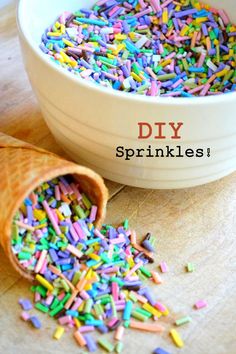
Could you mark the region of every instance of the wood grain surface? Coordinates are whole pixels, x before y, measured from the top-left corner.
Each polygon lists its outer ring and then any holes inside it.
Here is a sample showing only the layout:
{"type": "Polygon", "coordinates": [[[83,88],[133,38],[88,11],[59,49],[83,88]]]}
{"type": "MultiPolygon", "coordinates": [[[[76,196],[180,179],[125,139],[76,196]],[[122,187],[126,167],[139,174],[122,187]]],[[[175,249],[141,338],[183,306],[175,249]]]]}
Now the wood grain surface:
{"type": "MultiPolygon", "coordinates": [[[[170,316],[163,322],[166,327],[165,333],[161,336],[157,334],[147,334],[143,332],[127,330],[124,337],[124,354],[149,354],[155,348],[160,346],[171,353],[196,354],[236,354],[236,198],[236,175],[235,173],[219,181],[200,187],[183,190],[158,191],[133,188],[106,181],[110,194],[108,209],[107,222],[118,224],[127,216],[130,220],[131,227],[137,230],[140,238],[148,231],[152,232],[157,238],[156,263],[149,268],[158,269],[159,261],[166,260],[170,271],[162,276],[164,281],[162,285],[151,286],[158,299],[166,304],[170,310],[170,316]],[[175,319],[187,315],[191,316],[192,322],[178,329],[185,343],[184,349],[178,349],[173,345],[168,332],[174,325],[175,319]],[[198,311],[193,308],[193,304],[200,299],[205,299],[208,304],[207,308],[198,311]],[[196,267],[195,273],[186,273],[185,268],[187,262],[193,262],[196,267]]],[[[0,5],[0,131],[60,154],[65,155],[48,130],[26,76],[21,58],[15,21],[15,2],[10,0],[1,0],[0,5]]],[[[39,331],[32,330],[20,318],[20,309],[17,302],[19,297],[31,297],[28,283],[20,278],[11,267],[1,248],[0,251],[0,354],[82,353],[83,351],[77,346],[70,332],[58,342],[52,339],[52,334],[55,328],[55,322],[42,314],[43,329],[39,331]]]]}

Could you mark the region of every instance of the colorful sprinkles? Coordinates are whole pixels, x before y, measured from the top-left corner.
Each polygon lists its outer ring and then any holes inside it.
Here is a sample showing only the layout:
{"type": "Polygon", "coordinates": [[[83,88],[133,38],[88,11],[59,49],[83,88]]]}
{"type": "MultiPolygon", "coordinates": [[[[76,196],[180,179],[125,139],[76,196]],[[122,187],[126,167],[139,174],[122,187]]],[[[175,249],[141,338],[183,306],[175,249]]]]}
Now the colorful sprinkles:
{"type": "Polygon", "coordinates": [[[115,90],[150,96],[181,97],[208,96],[236,91],[236,25],[232,24],[226,12],[201,3],[197,0],[183,0],[179,1],[171,0],[98,0],[92,9],[83,8],[73,13],[65,12],[43,34],[40,49],[56,63],[84,79],[115,90]]]}
{"type": "MultiPolygon", "coordinates": [[[[155,238],[149,232],[138,245],[135,231],[130,229],[128,220],[116,228],[105,224],[99,230],[95,225],[97,206],[84,194],[79,185],[71,175],[56,178],[41,185],[26,198],[15,216],[12,227],[12,250],[22,267],[34,275],[35,282],[31,289],[34,296],[34,308],[58,321],[52,337],[56,340],[60,340],[67,331],[71,328],[76,343],[90,352],[94,352],[99,348],[107,352],[121,353],[123,349],[123,339],[129,329],[159,334],[167,330],[166,321],[161,324],[158,319],[169,317],[169,309],[161,301],[157,300],[147,283],[148,279],[158,286],[163,283],[158,272],[148,270],[147,265],[154,262],[155,238]],[[102,336],[109,332],[113,333],[113,341],[102,336]]],[[[20,298],[19,303],[22,308],[21,319],[37,329],[42,327],[41,321],[33,312],[31,301],[20,298]]],[[[176,329],[171,329],[170,334],[176,346],[181,348],[184,344],[176,329]]],[[[169,322],[173,325],[180,326],[191,321],[189,316],[177,318],[175,322],[170,317],[169,322]]],[[[206,305],[202,299],[195,304],[195,308],[201,308],[206,305]]],[[[153,351],[157,354],[164,354],[168,352],[159,347],[153,351]]],[[[166,270],[167,266],[165,262],[161,262],[162,270],[166,270]]]]}

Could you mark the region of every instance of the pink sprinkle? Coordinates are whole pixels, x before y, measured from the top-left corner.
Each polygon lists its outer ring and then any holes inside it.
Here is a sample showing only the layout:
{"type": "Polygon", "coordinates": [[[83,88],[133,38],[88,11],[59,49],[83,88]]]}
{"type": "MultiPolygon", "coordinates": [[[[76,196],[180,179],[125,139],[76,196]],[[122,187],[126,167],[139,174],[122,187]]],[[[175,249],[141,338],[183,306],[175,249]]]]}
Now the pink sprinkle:
{"type": "Polygon", "coordinates": [[[71,310],[75,311],[79,308],[82,303],[83,302],[81,298],[78,298],[74,303],[74,304],[71,308],[71,310]]]}
{"type": "Polygon", "coordinates": [[[114,301],[117,301],[119,296],[118,297],[119,293],[119,287],[117,283],[116,282],[112,282],[111,286],[112,290],[112,295],[114,299],[114,301]]]}
{"type": "Polygon", "coordinates": [[[41,297],[40,293],[36,292],[35,291],[34,297],[34,301],[35,303],[41,301],[41,297]]]}
{"type": "Polygon", "coordinates": [[[78,222],[74,222],[76,223],[73,223],[74,228],[81,239],[85,239],[85,235],[83,230],[79,223],[78,222]]]}
{"type": "Polygon", "coordinates": [[[21,319],[25,320],[23,321],[28,321],[31,316],[30,314],[24,311],[21,313],[21,319]]]}
{"type": "Polygon", "coordinates": [[[159,302],[158,301],[155,305],[156,308],[161,312],[165,312],[166,310],[165,306],[163,305],[159,302]]]}
{"type": "Polygon", "coordinates": [[[82,299],[87,300],[90,298],[89,294],[85,291],[84,290],[80,292],[80,295],[82,299]]]}
{"type": "Polygon", "coordinates": [[[196,302],[194,306],[197,310],[201,309],[207,306],[207,302],[204,300],[200,300],[196,302]]]}
{"type": "Polygon", "coordinates": [[[90,215],[89,217],[89,221],[92,223],[95,221],[97,212],[97,206],[93,205],[91,209],[90,215]]]}
{"type": "Polygon", "coordinates": [[[117,321],[117,318],[113,318],[109,321],[108,326],[108,327],[112,327],[117,321]]]}
{"type": "Polygon", "coordinates": [[[59,188],[60,186],[61,192],[65,195],[69,194],[68,193],[66,186],[60,181],[59,184],[59,188]]]}
{"type": "Polygon", "coordinates": [[[164,273],[168,272],[168,268],[166,262],[161,262],[160,265],[161,272],[164,273]]]}
{"type": "Polygon", "coordinates": [[[60,301],[64,298],[65,294],[65,292],[62,292],[58,297],[59,302],[60,301]]]}
{"type": "Polygon", "coordinates": [[[111,239],[110,242],[110,243],[115,244],[117,244],[125,242],[125,238],[123,234],[120,234],[118,238],[111,239]]]}
{"type": "Polygon", "coordinates": [[[59,186],[57,186],[59,185],[55,186],[55,197],[57,201],[60,201],[61,199],[59,186]]]}
{"type": "Polygon", "coordinates": [[[46,305],[50,306],[52,303],[54,299],[54,296],[52,295],[50,295],[46,298],[45,303],[46,305]]]}
{"type": "Polygon", "coordinates": [[[116,309],[117,311],[121,311],[124,310],[125,306],[126,305],[116,305],[116,309]]]}
{"type": "Polygon", "coordinates": [[[40,272],[41,269],[47,256],[47,250],[42,250],[42,251],[39,258],[34,270],[36,274],[37,273],[40,272]]]}
{"type": "Polygon", "coordinates": [[[93,326],[82,326],[79,328],[79,332],[82,333],[90,332],[95,330],[95,327],[93,326]]]}
{"type": "Polygon", "coordinates": [[[56,222],[55,218],[53,216],[51,209],[48,204],[46,200],[45,199],[42,203],[45,210],[48,216],[48,217],[52,224],[54,229],[56,232],[59,237],[61,235],[61,231],[57,223],[56,222]]]}
{"type": "Polygon", "coordinates": [[[130,269],[130,272],[129,270],[125,278],[127,281],[127,277],[129,277],[131,275],[137,270],[141,267],[143,266],[143,261],[139,261],[134,267],[130,269]]]}
{"type": "Polygon", "coordinates": [[[59,324],[63,325],[67,324],[71,322],[72,318],[71,316],[64,316],[58,319],[59,324]]]}
{"type": "Polygon", "coordinates": [[[221,9],[219,10],[218,11],[218,12],[224,23],[224,25],[225,25],[227,26],[230,22],[229,18],[225,11],[221,9]]]}
{"type": "Polygon", "coordinates": [[[104,236],[101,234],[99,230],[95,228],[94,230],[94,234],[98,237],[101,237],[99,238],[104,239],[104,236]]]}
{"type": "Polygon", "coordinates": [[[70,233],[74,240],[75,241],[77,242],[79,239],[79,238],[78,234],[77,234],[75,229],[73,225],[71,225],[70,228],[70,233]]]}
{"type": "Polygon", "coordinates": [[[46,270],[47,264],[48,263],[47,258],[45,258],[43,264],[39,273],[42,274],[44,274],[46,270]]]}

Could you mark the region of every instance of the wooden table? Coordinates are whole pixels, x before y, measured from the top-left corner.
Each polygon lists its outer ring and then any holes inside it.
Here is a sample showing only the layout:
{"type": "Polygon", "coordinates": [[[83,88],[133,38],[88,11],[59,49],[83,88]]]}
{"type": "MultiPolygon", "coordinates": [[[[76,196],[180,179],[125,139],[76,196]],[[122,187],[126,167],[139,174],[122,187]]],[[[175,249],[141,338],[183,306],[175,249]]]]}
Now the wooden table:
{"type": "MultiPolygon", "coordinates": [[[[159,300],[167,304],[171,314],[165,321],[166,331],[162,336],[135,331],[127,330],[124,338],[125,354],[142,354],[151,353],[153,349],[159,346],[164,348],[171,353],[200,354],[236,354],[236,271],[236,173],[219,181],[201,187],[182,190],[161,191],[138,189],[106,181],[110,194],[110,200],[108,205],[107,222],[116,224],[122,222],[125,217],[129,218],[131,226],[136,229],[140,238],[147,230],[153,233],[157,239],[156,263],[151,268],[157,269],[159,261],[166,260],[170,271],[162,276],[165,283],[151,287],[159,300]],[[180,350],[173,345],[168,333],[169,329],[173,327],[174,320],[185,315],[191,316],[192,322],[178,329],[185,342],[185,347],[180,350]],[[193,304],[200,299],[205,299],[208,303],[208,307],[199,311],[193,310],[193,304]],[[185,266],[187,262],[193,262],[196,266],[195,273],[186,273],[185,266]]],[[[0,43],[1,47],[0,66],[0,131],[60,154],[65,155],[48,130],[26,76],[21,59],[15,22],[15,5],[13,0],[1,0],[0,9],[0,43]]],[[[0,248],[0,352],[5,354],[72,353],[81,353],[82,351],[75,343],[70,332],[57,342],[51,338],[56,324],[45,316],[41,316],[44,328],[40,331],[31,329],[19,319],[20,309],[17,302],[19,297],[30,297],[29,284],[18,276],[10,266],[8,261],[0,248]]]]}

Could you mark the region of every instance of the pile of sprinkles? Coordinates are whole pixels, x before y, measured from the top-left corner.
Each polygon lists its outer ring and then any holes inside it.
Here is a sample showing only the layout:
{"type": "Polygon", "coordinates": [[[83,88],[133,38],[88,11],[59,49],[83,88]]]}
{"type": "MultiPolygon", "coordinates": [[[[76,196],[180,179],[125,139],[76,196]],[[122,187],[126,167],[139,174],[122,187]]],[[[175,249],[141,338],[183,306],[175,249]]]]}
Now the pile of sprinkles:
{"type": "Polygon", "coordinates": [[[98,0],[92,9],[83,8],[74,13],[64,12],[51,27],[46,30],[42,37],[41,50],[48,55],[53,61],[82,78],[106,87],[135,94],[151,96],[182,97],[208,96],[236,91],[236,25],[232,24],[226,12],[201,3],[197,0],[98,0]]]}
{"type": "MultiPolygon", "coordinates": [[[[166,323],[162,325],[161,318],[169,315],[169,310],[163,303],[156,299],[151,289],[147,284],[147,279],[157,285],[162,284],[162,278],[157,270],[148,271],[147,265],[154,262],[155,237],[148,232],[139,245],[135,231],[129,228],[129,223],[127,219],[117,228],[104,224],[101,229],[96,228],[95,224],[97,208],[83,192],[72,176],[68,175],[56,178],[39,186],[26,198],[15,216],[12,226],[12,250],[18,261],[25,270],[32,273],[35,279],[34,284],[30,289],[34,294],[34,307],[28,299],[19,299],[19,303],[22,308],[21,319],[37,329],[42,327],[40,319],[33,312],[34,308],[54,318],[58,323],[53,334],[54,339],[59,340],[65,332],[71,329],[75,340],[81,348],[86,348],[90,352],[96,351],[99,347],[108,352],[121,353],[123,348],[122,338],[128,329],[140,330],[159,334],[166,330],[166,323]],[[105,335],[109,332],[113,334],[113,341],[105,335]],[[97,340],[96,332],[101,334],[97,340]]],[[[170,319],[171,327],[169,333],[175,345],[181,348],[184,344],[176,328],[191,321],[190,316],[185,316],[174,321],[170,319]]],[[[194,303],[195,310],[208,306],[205,300],[200,300],[194,303]]],[[[160,264],[160,268],[163,273],[168,271],[167,265],[163,260],[160,264]]],[[[157,354],[169,354],[164,349],[158,347],[153,351],[157,354]]],[[[190,271],[195,270],[192,262],[190,271]]]]}

